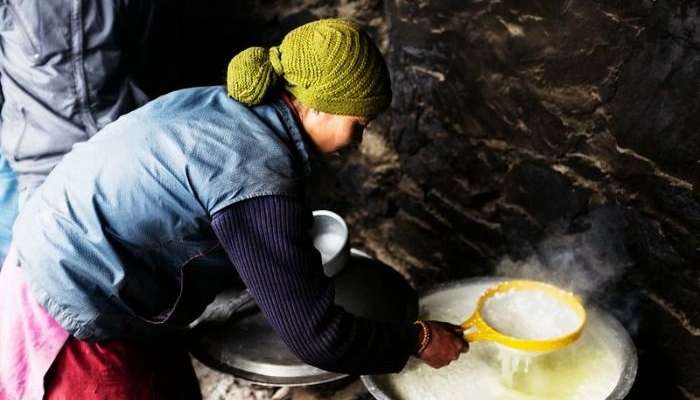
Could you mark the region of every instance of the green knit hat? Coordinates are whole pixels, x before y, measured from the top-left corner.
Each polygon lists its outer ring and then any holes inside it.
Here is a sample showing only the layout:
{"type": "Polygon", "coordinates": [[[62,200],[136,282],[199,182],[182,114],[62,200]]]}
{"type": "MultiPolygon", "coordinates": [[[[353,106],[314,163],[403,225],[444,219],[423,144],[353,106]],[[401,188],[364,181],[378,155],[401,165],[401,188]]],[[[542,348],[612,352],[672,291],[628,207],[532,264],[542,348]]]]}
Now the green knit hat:
{"type": "Polygon", "coordinates": [[[367,117],[376,115],[387,108],[391,101],[391,94],[389,74],[383,56],[367,34],[351,21],[340,19],[323,19],[300,26],[287,34],[280,45],[267,49],[260,47],[251,47],[237,54],[229,63],[227,74],[227,89],[230,96],[242,103],[251,106],[261,103],[270,90],[281,77],[284,87],[306,106],[319,111],[335,114],[367,117]]]}

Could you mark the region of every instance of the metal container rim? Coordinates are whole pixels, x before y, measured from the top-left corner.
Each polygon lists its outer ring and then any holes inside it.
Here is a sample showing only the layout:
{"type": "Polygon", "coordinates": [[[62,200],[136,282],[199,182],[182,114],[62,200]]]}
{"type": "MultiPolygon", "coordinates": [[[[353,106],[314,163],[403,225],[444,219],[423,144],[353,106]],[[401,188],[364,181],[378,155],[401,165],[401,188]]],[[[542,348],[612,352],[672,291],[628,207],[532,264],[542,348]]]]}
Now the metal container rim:
{"type": "MultiPolygon", "coordinates": [[[[636,348],[628,333],[620,323],[612,316],[597,305],[591,303],[590,308],[606,321],[604,322],[609,325],[621,341],[625,350],[624,353],[625,364],[623,368],[617,384],[606,400],[619,400],[624,399],[629,392],[635,380],[638,367],[638,357],[636,348]]],[[[482,276],[451,281],[438,284],[419,292],[419,302],[424,298],[435,293],[472,284],[476,284],[490,282],[496,282],[511,278],[503,276],[482,276]]],[[[361,380],[367,389],[374,398],[378,400],[398,400],[391,397],[377,384],[376,376],[370,375],[362,375],[361,380]]]]}

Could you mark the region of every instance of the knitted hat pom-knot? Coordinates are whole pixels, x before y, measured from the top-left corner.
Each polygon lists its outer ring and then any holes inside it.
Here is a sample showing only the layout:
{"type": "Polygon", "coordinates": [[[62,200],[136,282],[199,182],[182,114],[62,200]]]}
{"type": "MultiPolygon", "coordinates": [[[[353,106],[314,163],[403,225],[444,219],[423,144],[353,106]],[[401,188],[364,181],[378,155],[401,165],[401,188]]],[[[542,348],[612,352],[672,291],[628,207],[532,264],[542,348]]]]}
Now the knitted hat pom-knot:
{"type": "Polygon", "coordinates": [[[284,76],[284,70],[281,58],[282,56],[278,47],[274,46],[269,49],[269,60],[275,72],[279,76],[284,76]]]}
{"type": "Polygon", "coordinates": [[[281,70],[281,63],[278,56],[273,62],[273,51],[260,47],[251,47],[239,53],[230,61],[227,71],[227,89],[228,93],[231,97],[244,104],[251,106],[256,105],[261,103],[271,87],[275,85],[279,77],[277,70],[281,70]]]}

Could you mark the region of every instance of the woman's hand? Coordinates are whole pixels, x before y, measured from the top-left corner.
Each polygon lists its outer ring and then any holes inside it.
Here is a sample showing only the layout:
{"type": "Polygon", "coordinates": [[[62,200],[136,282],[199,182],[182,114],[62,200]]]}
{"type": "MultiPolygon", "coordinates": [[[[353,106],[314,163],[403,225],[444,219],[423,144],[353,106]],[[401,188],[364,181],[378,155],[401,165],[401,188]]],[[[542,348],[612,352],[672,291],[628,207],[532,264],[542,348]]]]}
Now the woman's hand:
{"type": "Polygon", "coordinates": [[[442,368],[458,358],[460,353],[468,351],[469,347],[468,343],[463,337],[463,332],[461,327],[444,322],[436,321],[425,321],[430,330],[430,341],[426,347],[417,356],[433,368],[442,368]]]}

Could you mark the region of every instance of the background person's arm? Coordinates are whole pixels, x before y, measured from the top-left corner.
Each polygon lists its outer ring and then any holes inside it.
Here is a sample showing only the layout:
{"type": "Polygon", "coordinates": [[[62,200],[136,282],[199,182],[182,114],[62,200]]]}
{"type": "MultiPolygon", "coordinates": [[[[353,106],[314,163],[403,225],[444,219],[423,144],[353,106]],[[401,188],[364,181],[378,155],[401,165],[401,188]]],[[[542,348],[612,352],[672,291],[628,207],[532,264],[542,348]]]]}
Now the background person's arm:
{"type": "MultiPolygon", "coordinates": [[[[17,212],[17,180],[14,173],[4,156],[0,151],[0,265],[7,254],[11,239],[12,228],[17,212]]],[[[2,88],[0,85],[0,132],[2,132],[2,110],[4,103],[4,96],[2,92],[2,88]]],[[[0,79],[2,76],[2,60],[0,57],[0,79]]]]}

